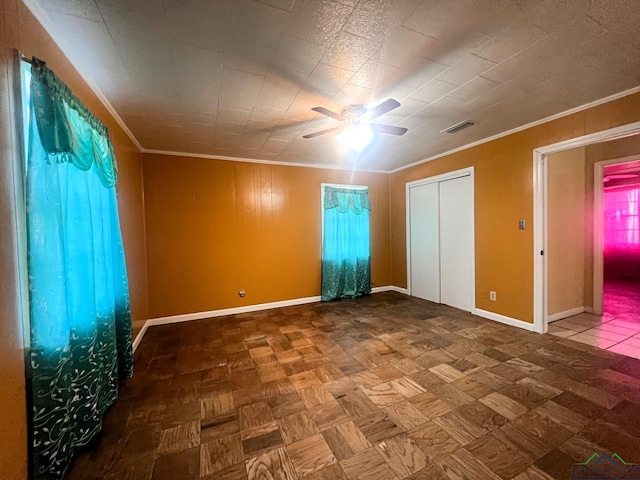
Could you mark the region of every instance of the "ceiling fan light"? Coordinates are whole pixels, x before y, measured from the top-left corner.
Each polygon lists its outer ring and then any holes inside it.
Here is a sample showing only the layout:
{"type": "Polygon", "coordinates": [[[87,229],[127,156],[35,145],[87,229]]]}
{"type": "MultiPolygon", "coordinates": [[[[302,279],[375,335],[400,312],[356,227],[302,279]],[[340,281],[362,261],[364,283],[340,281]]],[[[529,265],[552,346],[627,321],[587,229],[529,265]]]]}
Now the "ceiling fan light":
{"type": "Polygon", "coordinates": [[[344,147],[353,150],[361,150],[365,148],[371,140],[373,136],[372,130],[367,124],[359,124],[357,125],[349,126],[343,129],[336,137],[339,143],[344,147]]]}

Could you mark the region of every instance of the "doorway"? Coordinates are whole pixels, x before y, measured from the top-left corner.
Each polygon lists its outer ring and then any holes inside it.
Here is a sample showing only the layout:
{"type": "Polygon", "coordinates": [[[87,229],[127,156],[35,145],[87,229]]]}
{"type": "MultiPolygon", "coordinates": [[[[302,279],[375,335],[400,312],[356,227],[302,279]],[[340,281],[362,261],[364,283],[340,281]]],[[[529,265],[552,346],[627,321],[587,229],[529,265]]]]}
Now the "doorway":
{"type": "Polygon", "coordinates": [[[602,310],[605,317],[614,318],[640,325],[640,214],[638,210],[640,201],[640,157],[623,159],[618,163],[607,163],[601,166],[603,175],[602,194],[603,257],[602,261],[603,295],[602,310]]]}
{"type": "Polygon", "coordinates": [[[411,295],[437,303],[441,303],[471,312],[475,310],[474,198],[474,197],[473,167],[407,183],[407,234],[408,288],[411,295]]]}
{"type": "MultiPolygon", "coordinates": [[[[533,153],[534,161],[534,252],[534,331],[541,333],[546,333],[548,328],[548,268],[548,232],[547,223],[548,217],[547,206],[548,180],[547,176],[548,166],[547,157],[551,154],[565,151],[576,148],[589,146],[626,138],[640,134],[640,121],[632,124],[622,126],[535,149],[533,153]]],[[[598,239],[597,228],[594,232],[593,253],[594,273],[591,294],[593,298],[593,311],[598,311],[598,295],[594,295],[594,292],[602,291],[602,276],[598,282],[597,267],[598,259],[598,239]]],[[[593,193],[597,196],[597,188],[593,193]]],[[[598,204],[597,198],[594,204],[598,204]]]]}

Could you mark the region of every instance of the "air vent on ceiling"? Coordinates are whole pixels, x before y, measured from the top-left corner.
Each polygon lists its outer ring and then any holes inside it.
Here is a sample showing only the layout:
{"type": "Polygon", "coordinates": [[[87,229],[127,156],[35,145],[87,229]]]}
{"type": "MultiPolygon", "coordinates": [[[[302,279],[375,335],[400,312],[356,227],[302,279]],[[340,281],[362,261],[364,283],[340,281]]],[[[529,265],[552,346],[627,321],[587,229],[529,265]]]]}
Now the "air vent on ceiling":
{"type": "Polygon", "coordinates": [[[470,121],[467,120],[454,125],[443,130],[439,133],[447,133],[452,134],[471,126],[475,124],[474,122],[470,121]]]}

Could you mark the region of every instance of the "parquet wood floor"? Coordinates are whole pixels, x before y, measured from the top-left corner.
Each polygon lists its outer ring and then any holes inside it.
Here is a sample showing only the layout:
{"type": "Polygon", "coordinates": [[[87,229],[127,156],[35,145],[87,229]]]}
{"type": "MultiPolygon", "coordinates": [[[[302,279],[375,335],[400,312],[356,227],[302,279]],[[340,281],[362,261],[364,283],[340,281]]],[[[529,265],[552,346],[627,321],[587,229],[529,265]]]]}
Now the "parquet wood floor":
{"type": "Polygon", "coordinates": [[[594,453],[617,453],[628,462],[640,463],[640,361],[553,335],[539,335],[476,317],[471,314],[388,291],[359,299],[301,306],[149,328],[136,353],[136,374],[122,386],[119,399],[106,415],[103,431],[92,446],[79,456],[67,478],[74,480],[177,480],[181,479],[234,480],[308,480],[529,479],[570,478],[570,465],[587,460],[594,453]]]}

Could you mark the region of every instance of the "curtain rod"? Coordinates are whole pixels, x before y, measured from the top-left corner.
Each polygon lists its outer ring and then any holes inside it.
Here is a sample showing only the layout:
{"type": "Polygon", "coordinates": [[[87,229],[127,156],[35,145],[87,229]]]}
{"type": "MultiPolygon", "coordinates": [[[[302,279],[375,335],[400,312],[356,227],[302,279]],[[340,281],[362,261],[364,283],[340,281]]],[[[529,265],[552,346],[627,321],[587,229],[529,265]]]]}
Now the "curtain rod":
{"type": "Polygon", "coordinates": [[[30,64],[32,64],[32,60],[25,56],[22,52],[18,52],[19,58],[20,60],[30,64]]]}

